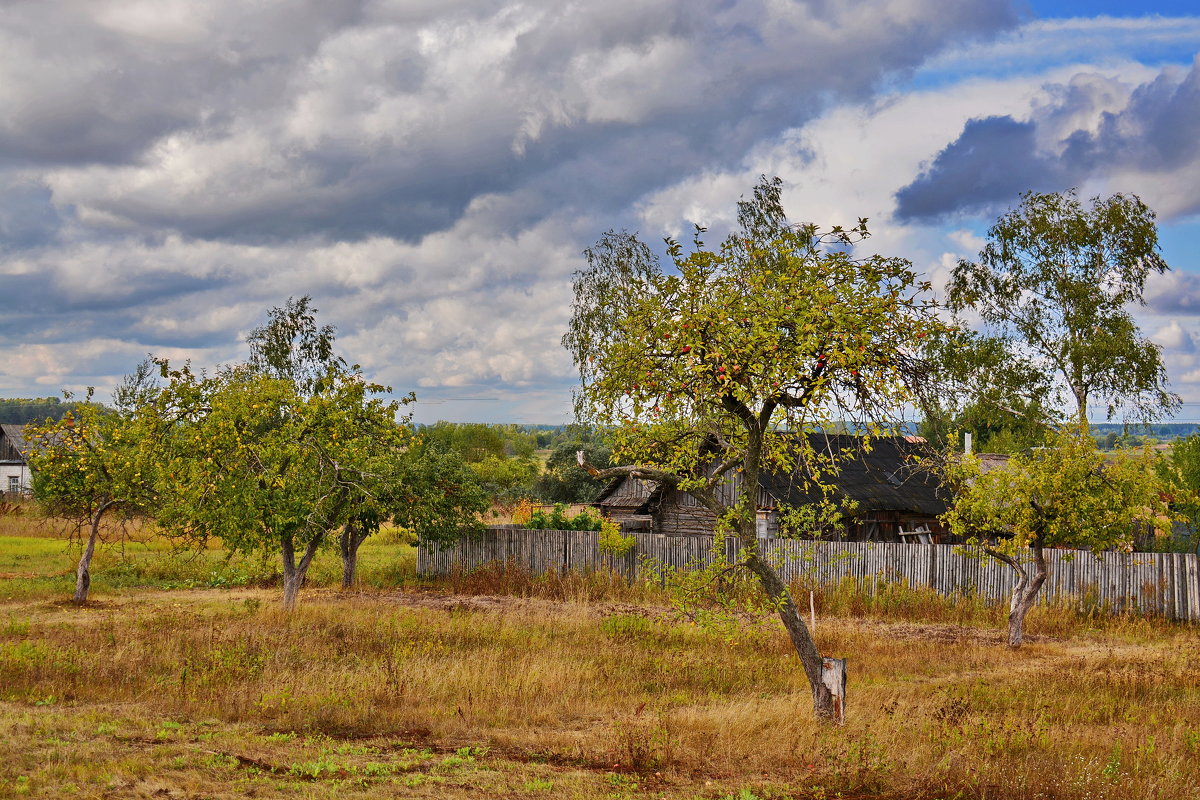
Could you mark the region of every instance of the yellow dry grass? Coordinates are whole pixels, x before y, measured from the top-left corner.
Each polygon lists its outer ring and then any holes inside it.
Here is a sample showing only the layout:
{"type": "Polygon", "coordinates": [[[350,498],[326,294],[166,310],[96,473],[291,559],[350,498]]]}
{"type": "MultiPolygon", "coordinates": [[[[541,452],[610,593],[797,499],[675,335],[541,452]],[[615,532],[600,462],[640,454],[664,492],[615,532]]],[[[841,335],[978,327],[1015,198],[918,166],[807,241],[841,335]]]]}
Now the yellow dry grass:
{"type": "Polygon", "coordinates": [[[274,592],[253,589],[119,592],[83,609],[41,599],[0,603],[0,795],[111,797],[392,797],[732,797],[1047,798],[1194,797],[1200,777],[1200,636],[1191,628],[1137,619],[1095,623],[1042,610],[1032,624],[1037,641],[1018,653],[1001,646],[998,629],[953,621],[822,615],[816,633],[821,650],[850,658],[850,714],[845,728],[826,728],[811,722],[807,688],[780,628],[749,623],[727,638],[689,624],[647,599],[573,590],[573,600],[549,600],[526,587],[525,597],[433,591],[308,591],[292,617],[277,612],[274,592]]]}

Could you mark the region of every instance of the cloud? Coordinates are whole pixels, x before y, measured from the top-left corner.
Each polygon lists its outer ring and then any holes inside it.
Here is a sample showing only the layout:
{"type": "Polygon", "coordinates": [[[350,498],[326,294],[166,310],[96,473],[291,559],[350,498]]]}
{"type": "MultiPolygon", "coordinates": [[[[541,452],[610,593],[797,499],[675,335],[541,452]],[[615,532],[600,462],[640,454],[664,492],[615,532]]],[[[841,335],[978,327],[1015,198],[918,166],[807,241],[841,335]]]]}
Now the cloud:
{"type": "Polygon", "coordinates": [[[1194,353],[1196,348],[1193,338],[1182,326],[1177,320],[1171,320],[1168,324],[1160,329],[1150,337],[1150,340],[1168,350],[1186,354],[1194,353]]]}
{"type": "Polygon", "coordinates": [[[1188,70],[1167,66],[1155,78],[1132,87],[1098,73],[1079,73],[1069,83],[1046,87],[1051,97],[1022,121],[1010,115],[971,119],[957,138],[938,153],[919,176],[896,193],[897,217],[903,220],[934,219],[957,213],[986,212],[1013,204],[1021,190],[1054,191],[1085,185],[1102,190],[1109,186],[1137,192],[1166,218],[1200,213],[1200,193],[1195,190],[1200,174],[1200,62],[1198,58],[1188,70]]]}
{"type": "MultiPolygon", "coordinates": [[[[439,409],[503,415],[565,415],[574,371],[559,342],[569,312],[571,272],[581,266],[580,250],[607,228],[635,224],[646,201],[705,172],[739,169],[749,154],[816,118],[838,102],[868,100],[889,76],[907,74],[943,46],[990,37],[1016,22],[1009,0],[976,0],[947,7],[936,0],[884,0],[865,14],[855,4],[723,0],[586,3],[351,0],[244,3],[231,0],[52,0],[7,5],[0,45],[0,303],[0,344],[22,354],[0,363],[0,387],[111,385],[147,351],[212,364],[244,357],[244,334],[287,297],[310,293],[350,358],[399,391],[416,388],[439,409]]],[[[753,175],[720,198],[724,210],[753,184],[753,175]]]]}
{"type": "Polygon", "coordinates": [[[949,47],[931,58],[918,70],[915,79],[920,86],[956,83],[969,78],[1011,78],[1015,76],[1036,76],[1066,64],[1102,64],[1133,59],[1146,63],[1165,63],[1191,60],[1200,39],[1200,16],[1163,16],[1147,14],[1138,17],[1080,16],[1065,19],[1033,20],[987,42],[969,42],[949,47]]]}
{"type": "Polygon", "coordinates": [[[63,215],[53,203],[51,190],[38,180],[0,173],[0,254],[43,244],[54,239],[63,224],[63,215]]]}
{"type": "Polygon", "coordinates": [[[1165,273],[1153,273],[1148,276],[1144,296],[1145,301],[1150,313],[1168,317],[1181,314],[1194,315],[1200,314],[1200,275],[1176,270],[1165,273]]]}
{"type": "Polygon", "coordinates": [[[1024,191],[1041,191],[1059,188],[1064,182],[1064,171],[1057,159],[1036,154],[1036,127],[1031,123],[1018,122],[1008,115],[969,120],[960,137],[940,152],[929,169],[917,179],[896,193],[897,218],[904,221],[938,216],[956,212],[986,211],[997,205],[1009,204],[1024,191]]]}
{"type": "Polygon", "coordinates": [[[1015,21],[1007,2],[985,0],[946,8],[933,0],[893,0],[864,16],[853,5],[710,0],[564,5],[556,2],[460,4],[440,13],[384,3],[239,4],[175,1],[163,3],[79,3],[66,29],[47,24],[48,4],[18,4],[0,63],[0,83],[11,93],[5,106],[20,110],[0,124],[0,155],[43,167],[58,204],[72,204],[87,224],[139,231],[168,230],[201,238],[272,241],[316,234],[338,239],[388,235],[412,240],[451,226],[473,200],[483,194],[522,194],[524,214],[538,216],[567,204],[594,210],[598,197],[618,208],[700,166],[735,162],[754,144],[813,117],[828,97],[865,97],[887,73],[911,69],[946,43],[994,32],[1015,21]],[[71,56],[49,64],[38,53],[68,50],[71,56]]]}

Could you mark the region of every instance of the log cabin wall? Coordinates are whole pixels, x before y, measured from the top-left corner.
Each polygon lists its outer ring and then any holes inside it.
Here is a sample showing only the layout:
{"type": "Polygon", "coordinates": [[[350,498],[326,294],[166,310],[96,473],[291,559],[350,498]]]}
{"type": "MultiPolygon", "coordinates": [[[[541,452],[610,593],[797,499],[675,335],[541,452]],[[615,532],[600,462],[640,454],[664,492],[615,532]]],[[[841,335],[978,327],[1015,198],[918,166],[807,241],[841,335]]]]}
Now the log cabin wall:
{"type": "Polygon", "coordinates": [[[716,516],[689,494],[675,489],[669,489],[664,495],[656,510],[654,532],[668,535],[699,535],[712,536],[715,527],[716,516]]]}
{"type": "Polygon", "coordinates": [[[652,522],[645,507],[656,487],[655,483],[641,479],[625,477],[613,482],[593,504],[604,516],[619,524],[624,531],[633,531],[650,530],[652,522]]]}

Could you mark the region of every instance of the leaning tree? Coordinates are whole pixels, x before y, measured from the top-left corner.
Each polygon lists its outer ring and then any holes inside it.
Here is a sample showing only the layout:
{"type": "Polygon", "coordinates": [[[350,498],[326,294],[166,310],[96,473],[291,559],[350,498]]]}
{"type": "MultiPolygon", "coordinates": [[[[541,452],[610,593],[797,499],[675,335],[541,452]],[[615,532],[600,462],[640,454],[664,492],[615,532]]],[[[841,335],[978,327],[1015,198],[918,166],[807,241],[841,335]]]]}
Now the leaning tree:
{"type": "Polygon", "coordinates": [[[906,260],[880,256],[854,257],[851,246],[868,235],[864,219],[850,229],[795,225],[787,220],[781,202],[781,180],[763,180],[738,207],[738,228],[717,249],[707,249],[698,226],[690,249],[667,239],[668,267],[634,234],[611,231],[585,252],[589,266],[576,275],[573,314],[564,342],[581,374],[575,409],[580,421],[612,429],[614,461],[625,465],[595,472],[599,477],[626,475],[663,483],[692,494],[741,545],[737,567],[750,570],[779,614],[809,679],[817,718],[830,719],[840,714],[823,674],[824,661],[786,586],[756,537],[756,496],[760,474],[781,473],[820,483],[836,459],[803,434],[843,422],[876,435],[914,399],[923,379],[922,363],[914,356],[921,339],[941,329],[927,291],[906,260]]]}

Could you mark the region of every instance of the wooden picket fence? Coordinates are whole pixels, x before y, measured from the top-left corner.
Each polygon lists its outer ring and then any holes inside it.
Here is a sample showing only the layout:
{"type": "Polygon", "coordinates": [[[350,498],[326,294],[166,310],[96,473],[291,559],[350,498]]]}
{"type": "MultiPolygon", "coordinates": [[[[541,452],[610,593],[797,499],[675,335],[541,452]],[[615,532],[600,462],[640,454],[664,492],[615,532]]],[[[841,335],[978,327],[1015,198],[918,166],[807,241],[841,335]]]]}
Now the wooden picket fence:
{"type": "MultiPolygon", "coordinates": [[[[882,584],[904,582],[911,586],[930,586],[942,595],[977,594],[996,601],[1008,601],[1016,579],[1014,571],[990,558],[972,557],[956,545],[840,542],[765,539],[765,551],[776,559],[786,580],[805,579],[820,585],[832,585],[848,577],[857,579],[872,592],[882,584]]],[[[510,561],[535,573],[565,570],[611,570],[633,580],[646,576],[649,562],[680,568],[712,563],[712,536],[671,536],[659,534],[634,534],[634,546],[627,555],[615,556],[600,551],[596,532],[529,530],[514,526],[498,526],[450,544],[423,543],[418,547],[417,572],[426,576],[445,576],[455,570],[468,571],[493,561],[510,561]]],[[[1045,602],[1079,603],[1116,612],[1130,611],[1195,622],[1200,620],[1200,571],[1195,554],[1125,553],[1110,552],[1095,556],[1086,551],[1050,550],[1050,575],[1041,595],[1045,602]]],[[[725,539],[726,558],[736,559],[740,545],[734,538],[725,539]]]]}

